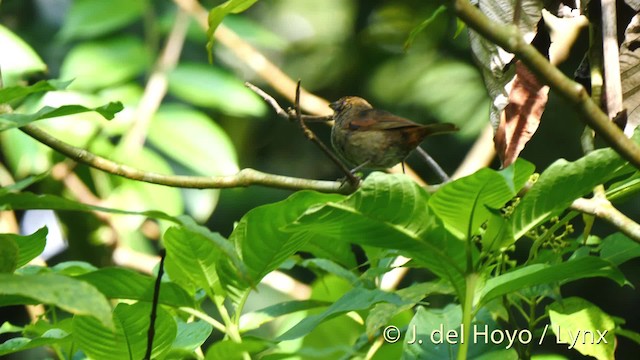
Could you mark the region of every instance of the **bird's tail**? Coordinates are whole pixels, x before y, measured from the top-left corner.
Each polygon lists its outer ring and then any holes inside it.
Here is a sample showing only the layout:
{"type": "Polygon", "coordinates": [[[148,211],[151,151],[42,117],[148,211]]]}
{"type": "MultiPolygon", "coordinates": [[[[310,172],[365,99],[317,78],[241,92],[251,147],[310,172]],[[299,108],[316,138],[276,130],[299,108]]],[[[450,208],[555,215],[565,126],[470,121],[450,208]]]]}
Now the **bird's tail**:
{"type": "Polygon", "coordinates": [[[435,124],[430,124],[424,125],[424,127],[426,131],[426,136],[434,135],[438,134],[458,131],[459,129],[456,125],[449,123],[433,123],[435,124]]]}

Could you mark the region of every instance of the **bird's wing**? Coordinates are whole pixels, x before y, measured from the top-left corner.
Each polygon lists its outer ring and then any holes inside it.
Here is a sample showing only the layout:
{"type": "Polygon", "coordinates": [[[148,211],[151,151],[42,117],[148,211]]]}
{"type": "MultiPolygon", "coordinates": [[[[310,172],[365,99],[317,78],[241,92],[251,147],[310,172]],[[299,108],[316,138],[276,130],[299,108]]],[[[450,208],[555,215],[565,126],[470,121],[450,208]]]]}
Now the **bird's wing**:
{"type": "Polygon", "coordinates": [[[407,119],[399,117],[383,110],[373,109],[368,109],[359,112],[355,117],[348,125],[350,130],[381,130],[412,127],[421,126],[407,119]]]}

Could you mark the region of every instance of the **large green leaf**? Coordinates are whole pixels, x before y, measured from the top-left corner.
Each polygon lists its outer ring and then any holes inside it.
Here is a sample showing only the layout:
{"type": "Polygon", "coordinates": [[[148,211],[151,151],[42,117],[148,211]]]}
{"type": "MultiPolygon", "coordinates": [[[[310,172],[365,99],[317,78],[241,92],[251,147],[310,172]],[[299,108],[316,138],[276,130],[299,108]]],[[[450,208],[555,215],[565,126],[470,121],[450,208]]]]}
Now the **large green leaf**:
{"type": "Polygon", "coordinates": [[[60,78],[67,79],[75,79],[69,88],[91,91],[122,83],[133,78],[147,69],[150,63],[150,56],[147,47],[138,39],[134,37],[118,37],[100,41],[79,43],[66,56],[60,70],[60,78]]]}
{"type": "Polygon", "coordinates": [[[32,122],[39,120],[88,112],[97,112],[105,118],[110,120],[119,112],[124,108],[121,102],[112,102],[103,106],[92,108],[79,105],[64,105],[56,108],[47,106],[44,107],[35,113],[29,114],[10,113],[0,114],[0,131],[23,126],[32,122]]]}
{"type": "MultiPolygon", "coordinates": [[[[113,299],[125,299],[151,302],[153,298],[154,287],[156,279],[138,273],[124,268],[104,268],[91,272],[76,277],[77,279],[85,281],[91,284],[95,287],[108,298],[113,299]]],[[[186,306],[189,307],[195,305],[192,297],[181,288],[175,284],[170,282],[162,282],[158,303],[178,307],[186,306]]]]}
{"type": "Polygon", "coordinates": [[[451,286],[440,281],[441,282],[431,282],[414,284],[408,287],[396,291],[395,293],[403,299],[404,303],[400,305],[389,303],[378,303],[372,309],[366,319],[366,333],[368,337],[373,338],[378,330],[387,326],[392,323],[392,318],[399,313],[413,308],[416,304],[432,294],[440,294],[451,295],[454,291],[451,286]]]}
{"type": "Polygon", "coordinates": [[[401,297],[393,293],[389,293],[376,289],[354,288],[334,303],[322,313],[307,317],[290,329],[278,337],[277,341],[291,340],[305,335],[312,331],[317,326],[324,321],[336,316],[352,311],[369,309],[374,305],[381,302],[391,303],[397,305],[402,305],[404,302],[401,297]]]}
{"type": "Polygon", "coordinates": [[[549,305],[549,316],[551,323],[551,328],[556,336],[556,343],[563,343],[567,344],[584,355],[592,356],[600,360],[613,359],[616,346],[616,341],[614,331],[616,325],[612,317],[607,314],[595,305],[583,299],[575,297],[566,298],[549,305]]]}
{"type": "Polygon", "coordinates": [[[17,269],[17,265],[19,250],[18,244],[14,238],[4,235],[0,235],[0,273],[13,273],[17,269]]]}
{"type": "Polygon", "coordinates": [[[632,259],[640,257],[640,243],[632,240],[622,233],[615,233],[602,240],[602,244],[600,247],[600,257],[611,262],[616,265],[619,265],[632,259]]]}
{"type": "Polygon", "coordinates": [[[240,331],[245,332],[251,330],[256,329],[262,325],[271,321],[281,316],[291,314],[300,311],[308,310],[331,305],[331,302],[315,300],[303,300],[301,301],[289,301],[280,303],[249,313],[243,314],[240,319],[240,331]]]}
{"type": "Polygon", "coordinates": [[[180,284],[184,283],[188,284],[192,287],[204,289],[209,295],[222,292],[217,268],[220,262],[225,258],[228,248],[224,244],[225,240],[220,235],[214,234],[218,240],[211,239],[201,234],[182,227],[171,227],[165,233],[163,237],[165,247],[167,252],[165,266],[168,274],[173,280],[180,284]]]}
{"type": "Polygon", "coordinates": [[[243,85],[237,77],[216,67],[194,63],[185,63],[177,66],[169,75],[169,92],[179,98],[191,104],[217,109],[228,114],[238,116],[259,116],[265,113],[267,108],[262,99],[243,85]]]}
{"type": "Polygon", "coordinates": [[[224,17],[229,14],[239,13],[247,9],[259,0],[229,0],[213,8],[209,13],[208,20],[209,28],[207,32],[208,40],[206,47],[209,54],[210,63],[212,58],[211,55],[214,39],[215,39],[214,34],[217,28],[221,23],[224,17]]]}
{"type": "Polygon", "coordinates": [[[287,199],[279,202],[258,207],[251,210],[240,220],[229,239],[234,243],[239,252],[241,257],[249,272],[250,278],[255,285],[266,275],[280,266],[286,259],[297,251],[308,241],[309,237],[302,233],[293,234],[283,231],[284,227],[292,223],[311,206],[339,200],[345,197],[335,194],[325,194],[308,191],[301,191],[295,193],[287,199]]]}
{"type": "Polygon", "coordinates": [[[45,226],[30,235],[22,236],[14,234],[0,234],[0,238],[8,238],[13,240],[18,247],[17,268],[19,268],[25,265],[33,259],[40,255],[44,249],[46,244],[46,237],[48,233],[48,229],[45,226]]]}
{"type": "Polygon", "coordinates": [[[245,340],[241,343],[237,343],[231,340],[222,340],[212,345],[207,351],[205,360],[216,360],[220,359],[231,360],[241,360],[246,359],[245,354],[258,352],[268,347],[270,345],[266,341],[254,340],[245,340]]]}
{"type": "Polygon", "coordinates": [[[605,277],[613,280],[622,285],[626,283],[624,275],[608,261],[595,257],[588,256],[552,265],[546,264],[535,264],[526,266],[518,269],[492,278],[487,280],[482,290],[479,300],[480,304],[485,304],[497,297],[523,289],[538,285],[554,283],[558,283],[562,284],[578,279],[594,277],[605,277]]]}
{"type": "Polygon", "coordinates": [[[174,222],[180,222],[176,218],[159,211],[131,211],[115,209],[97,206],[88,205],[58,196],[49,194],[39,195],[27,192],[0,194],[0,209],[5,210],[18,210],[41,209],[76,211],[82,211],[86,212],[99,211],[117,214],[136,215],[141,215],[159,219],[168,220],[174,222]]]}
{"type": "MultiPolygon", "coordinates": [[[[85,316],[75,316],[73,320],[73,332],[74,340],[80,349],[91,358],[107,360],[140,359],[144,357],[147,344],[147,332],[149,325],[149,318],[151,311],[151,304],[139,303],[131,305],[119,303],[113,313],[113,321],[115,325],[115,331],[106,328],[92,318],[85,316]]],[[[152,358],[156,358],[169,349],[176,336],[176,323],[168,312],[161,307],[158,307],[155,325],[155,333],[153,343],[152,358]]]]}
{"type": "Polygon", "coordinates": [[[439,276],[451,282],[460,296],[464,294],[464,286],[463,269],[465,252],[463,243],[452,238],[434,213],[428,207],[429,194],[412,180],[404,175],[391,175],[375,172],[367,177],[360,189],[343,201],[339,202],[332,202],[310,209],[293,224],[286,228],[293,233],[308,233],[313,235],[311,242],[321,241],[327,237],[345,242],[386,249],[395,249],[412,258],[439,276]]]}
{"type": "Polygon", "coordinates": [[[462,313],[459,305],[450,304],[442,309],[433,309],[419,306],[405,333],[393,331],[387,333],[394,338],[399,336],[404,346],[402,359],[446,360],[455,359],[460,345],[463,340],[463,335],[468,335],[469,347],[466,359],[498,359],[515,360],[519,357],[513,346],[509,348],[509,342],[505,337],[502,342],[492,341],[491,333],[496,330],[501,331],[498,325],[487,310],[481,309],[477,315],[471,329],[461,329],[462,313]],[[475,334],[487,333],[486,337],[475,334]]]}
{"type": "Polygon", "coordinates": [[[107,1],[85,0],[74,0],[72,4],[59,35],[66,40],[96,37],[114,31],[123,27],[141,17],[141,16],[149,4],[147,0],[113,0],[107,1]]]}
{"type": "Polygon", "coordinates": [[[19,99],[33,93],[61,90],[65,89],[72,81],[48,80],[42,80],[32,85],[26,86],[13,86],[0,89],[0,104],[7,103],[14,100],[19,99]]]}
{"type": "Polygon", "coordinates": [[[4,26],[0,24],[0,48],[3,54],[10,54],[10,56],[4,56],[0,57],[0,65],[5,86],[11,86],[17,83],[20,78],[26,74],[37,72],[43,72],[47,70],[47,66],[33,49],[19,37],[4,26]]]}
{"type": "Polygon", "coordinates": [[[530,230],[539,225],[550,217],[559,213],[567,208],[574,200],[591,192],[596,185],[606,182],[622,167],[627,163],[622,159],[612,149],[599,149],[573,162],[569,162],[563,159],[558,160],[551,165],[542,173],[537,181],[522,199],[511,217],[514,236],[517,240],[530,230]]]}
{"type": "Polygon", "coordinates": [[[111,316],[111,308],[106,298],[94,287],[88,283],[65,276],[48,273],[20,276],[18,275],[0,274],[0,295],[14,295],[27,297],[44,304],[54,305],[73,314],[91,316],[97,324],[110,328],[114,326],[111,316]]]}
{"type": "Polygon", "coordinates": [[[148,134],[149,141],[164,154],[194,172],[201,175],[230,175],[238,172],[237,157],[234,146],[225,131],[205,114],[185,106],[173,105],[168,105],[160,108],[154,118],[148,134]]]}
{"type": "Polygon", "coordinates": [[[46,346],[60,345],[61,343],[70,341],[70,336],[66,331],[59,329],[52,329],[47,331],[40,336],[34,338],[20,337],[15,337],[8,340],[1,344],[0,345],[0,356],[14,353],[30,349],[46,346]]]}
{"type": "Polygon", "coordinates": [[[466,239],[477,234],[481,225],[489,219],[491,213],[488,208],[495,209],[501,208],[507,201],[513,197],[515,193],[506,182],[504,178],[494,170],[485,168],[471,175],[454,181],[445,185],[430,198],[429,204],[432,209],[444,222],[448,230],[461,239],[466,239]]]}
{"type": "Polygon", "coordinates": [[[193,355],[193,352],[203,344],[209,337],[213,329],[212,325],[204,321],[200,320],[186,323],[178,318],[177,321],[177,333],[176,338],[167,357],[169,359],[188,358],[193,355]]]}

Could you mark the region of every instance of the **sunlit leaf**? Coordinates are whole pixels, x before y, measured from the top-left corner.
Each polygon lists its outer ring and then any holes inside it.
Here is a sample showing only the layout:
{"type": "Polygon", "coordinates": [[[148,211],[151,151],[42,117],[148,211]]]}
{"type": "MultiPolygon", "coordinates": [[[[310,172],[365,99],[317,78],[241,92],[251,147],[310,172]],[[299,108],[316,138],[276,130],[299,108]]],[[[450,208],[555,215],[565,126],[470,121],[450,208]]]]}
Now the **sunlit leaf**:
{"type": "Polygon", "coordinates": [[[71,4],[69,11],[59,35],[65,40],[96,37],[119,29],[131,23],[141,17],[141,16],[149,4],[147,0],[134,0],[136,1],[122,0],[99,1],[91,0],[74,0],[71,4]]]}
{"type": "Polygon", "coordinates": [[[150,63],[148,48],[138,38],[127,36],[105,39],[104,40],[81,43],[72,48],[65,58],[60,69],[60,77],[64,79],[75,79],[69,88],[91,91],[122,83],[133,78],[147,69],[150,63]]]}
{"type": "Polygon", "coordinates": [[[23,126],[35,121],[45,119],[81,113],[88,112],[97,112],[105,118],[108,119],[113,119],[116,113],[123,109],[122,103],[118,102],[113,102],[97,108],[89,108],[79,105],[66,105],[56,108],[46,106],[35,113],[31,114],[24,114],[12,113],[0,114],[0,131],[23,126]]]}
{"type": "MultiPolygon", "coordinates": [[[[147,340],[147,332],[149,325],[149,318],[151,311],[151,304],[139,303],[131,305],[119,303],[113,313],[113,321],[115,325],[115,332],[103,326],[93,318],[85,316],[75,316],[73,320],[73,332],[74,340],[80,349],[91,358],[108,360],[135,359],[143,359],[146,350],[147,340]]],[[[155,331],[153,343],[152,358],[156,358],[163,352],[168,350],[176,336],[176,324],[171,315],[161,307],[158,307],[155,325],[155,331]]]]}
{"type": "Polygon", "coordinates": [[[0,56],[0,65],[5,86],[12,86],[22,77],[27,74],[38,72],[43,72],[47,70],[47,66],[33,49],[19,37],[4,26],[0,24],[0,48],[3,54],[11,54],[11,56],[0,56]]]}
{"type": "Polygon", "coordinates": [[[242,81],[235,76],[215,67],[194,63],[185,63],[177,66],[169,75],[169,92],[187,102],[195,105],[217,109],[234,116],[258,116],[264,114],[266,110],[266,106],[261,98],[244,86],[242,81]]]}
{"type": "Polygon", "coordinates": [[[549,316],[551,323],[551,328],[556,336],[556,343],[561,343],[570,344],[570,346],[584,355],[592,356],[600,360],[613,359],[616,346],[615,335],[613,331],[616,325],[612,318],[595,305],[583,299],[576,297],[571,297],[555,302],[549,306],[549,316]]]}
{"type": "Polygon", "coordinates": [[[92,316],[94,322],[111,329],[114,325],[111,316],[111,308],[105,297],[94,287],[85,282],[57,274],[43,273],[45,274],[19,276],[19,275],[0,274],[0,295],[16,295],[30,298],[44,304],[54,305],[73,314],[92,316]]]}
{"type": "Polygon", "coordinates": [[[229,0],[224,3],[212,8],[208,16],[208,20],[209,28],[207,32],[208,41],[206,47],[209,54],[209,62],[212,63],[212,58],[211,53],[215,37],[214,36],[215,31],[222,21],[225,16],[231,13],[239,13],[246,10],[259,0],[229,0]]]}

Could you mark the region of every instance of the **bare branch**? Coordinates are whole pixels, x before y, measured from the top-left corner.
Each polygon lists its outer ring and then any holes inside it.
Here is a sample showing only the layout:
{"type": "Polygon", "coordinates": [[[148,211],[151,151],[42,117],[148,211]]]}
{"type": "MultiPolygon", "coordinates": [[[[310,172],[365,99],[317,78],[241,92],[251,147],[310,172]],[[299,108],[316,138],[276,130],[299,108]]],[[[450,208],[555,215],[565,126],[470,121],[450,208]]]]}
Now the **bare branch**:
{"type": "Polygon", "coordinates": [[[580,198],[575,200],[572,204],[570,208],[576,211],[595,216],[609,223],[633,240],[640,243],[640,225],[615,208],[608,200],[600,197],[595,197],[591,199],[580,198]]]}
{"type": "Polygon", "coordinates": [[[103,158],[84,149],[73,146],[53,137],[37,127],[30,124],[20,128],[23,132],[49,147],[78,162],[109,173],[131,179],[150,183],[174,187],[206,189],[204,188],[225,188],[244,187],[254,185],[259,185],[292,190],[308,189],[322,192],[347,194],[352,192],[356,189],[349,184],[333,181],[312,180],[265,173],[253,169],[245,168],[236,174],[227,176],[191,176],[169,175],[147,172],[103,158]]]}

